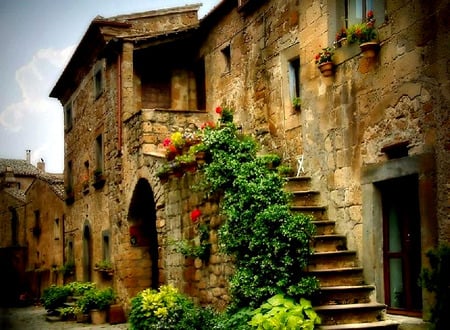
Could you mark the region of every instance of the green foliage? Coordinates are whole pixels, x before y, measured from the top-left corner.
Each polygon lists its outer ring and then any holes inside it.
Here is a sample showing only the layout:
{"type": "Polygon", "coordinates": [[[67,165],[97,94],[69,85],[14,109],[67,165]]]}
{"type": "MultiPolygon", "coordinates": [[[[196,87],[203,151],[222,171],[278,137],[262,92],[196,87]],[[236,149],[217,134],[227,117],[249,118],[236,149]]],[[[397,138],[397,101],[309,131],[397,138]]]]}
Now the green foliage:
{"type": "Polygon", "coordinates": [[[112,288],[108,288],[102,289],[93,288],[84,292],[80,299],[77,301],[77,305],[82,312],[85,313],[90,310],[93,309],[106,310],[110,305],[114,303],[115,295],[112,288]]]}
{"type": "Polygon", "coordinates": [[[43,294],[41,298],[42,303],[45,309],[51,311],[55,310],[63,305],[67,298],[71,293],[69,288],[62,286],[51,285],[50,287],[44,289],[43,294]]]}
{"type": "Polygon", "coordinates": [[[96,267],[101,270],[112,270],[113,268],[113,266],[110,260],[101,260],[100,262],[96,263],[96,267]]]}
{"type": "Polygon", "coordinates": [[[214,327],[210,329],[219,330],[227,330],[231,329],[236,330],[250,330],[253,328],[247,323],[251,320],[253,313],[252,315],[253,310],[248,307],[245,307],[233,312],[227,312],[220,314],[216,314],[215,319],[214,327]]]}
{"type": "Polygon", "coordinates": [[[129,321],[132,330],[157,329],[166,330],[164,329],[179,330],[213,329],[215,314],[212,310],[198,307],[187,297],[183,294],[179,293],[177,289],[170,285],[160,286],[159,291],[150,289],[143,290],[135,297],[131,300],[131,308],[129,316],[129,321]]]}
{"type": "Polygon", "coordinates": [[[91,289],[95,288],[95,283],[91,282],[82,282],[74,281],[76,282],[71,282],[65,285],[70,291],[70,294],[74,296],[81,296],[87,291],[91,289]]]}
{"type": "Polygon", "coordinates": [[[446,244],[442,244],[436,249],[434,249],[427,252],[427,257],[429,258],[431,269],[425,268],[422,271],[419,282],[422,287],[435,294],[435,303],[432,309],[431,320],[437,330],[446,329],[450,321],[450,313],[449,315],[450,307],[450,245],[446,244]]]}
{"type": "Polygon", "coordinates": [[[199,245],[196,244],[196,239],[185,240],[181,240],[173,242],[172,243],[174,246],[175,251],[182,254],[186,257],[199,258],[204,261],[208,261],[210,256],[211,244],[209,241],[209,228],[206,224],[201,224],[198,229],[199,233],[199,245]]]}
{"type": "Polygon", "coordinates": [[[282,294],[277,294],[267,300],[267,302],[263,304],[253,312],[253,316],[249,324],[258,329],[280,329],[291,330],[306,329],[311,330],[321,322],[319,317],[313,309],[310,301],[301,298],[298,304],[294,299],[287,297],[282,294]]]}
{"type": "Polygon", "coordinates": [[[63,275],[64,276],[68,276],[72,274],[75,270],[75,264],[72,262],[66,262],[64,265],[59,268],[59,270],[63,275]]]}
{"type": "Polygon", "coordinates": [[[237,133],[236,126],[230,121],[204,130],[203,143],[210,155],[210,160],[202,167],[203,179],[197,186],[205,189],[206,194],[223,193],[221,212],[227,219],[219,229],[219,242],[223,252],[235,257],[236,270],[230,281],[230,287],[233,298],[233,307],[238,309],[247,306],[254,307],[259,306],[262,302],[280,291],[298,296],[310,295],[319,287],[316,280],[308,277],[303,273],[310,255],[310,240],[314,232],[314,227],[309,216],[303,215],[293,215],[288,207],[292,196],[284,191],[285,179],[276,171],[272,171],[267,165],[271,156],[256,156],[259,147],[254,139],[237,133]]]}

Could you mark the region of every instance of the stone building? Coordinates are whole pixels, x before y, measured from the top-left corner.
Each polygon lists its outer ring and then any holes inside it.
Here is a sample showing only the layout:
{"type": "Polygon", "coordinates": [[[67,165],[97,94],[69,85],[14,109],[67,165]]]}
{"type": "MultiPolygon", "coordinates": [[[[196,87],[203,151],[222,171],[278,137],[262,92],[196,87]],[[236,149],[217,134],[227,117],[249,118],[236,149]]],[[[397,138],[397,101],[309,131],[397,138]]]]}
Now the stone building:
{"type": "Polygon", "coordinates": [[[63,247],[62,239],[63,235],[62,226],[65,207],[64,199],[65,195],[62,175],[45,173],[45,162],[39,162],[36,167],[30,164],[30,151],[27,151],[27,160],[5,159],[0,159],[0,251],[1,263],[6,270],[4,280],[2,299],[1,304],[13,304],[24,298],[23,294],[30,298],[39,298],[45,288],[52,284],[63,283],[58,266],[62,265],[63,247]]]}
{"type": "MultiPolygon", "coordinates": [[[[190,190],[195,174],[162,185],[155,173],[165,160],[161,144],[174,131],[189,132],[208,120],[216,120],[213,110],[219,104],[235,109],[235,120],[245,133],[253,135],[263,145],[262,152],[278,152],[286,163],[295,167],[300,156],[309,188],[301,193],[314,194],[314,203],[300,207],[300,211],[315,213],[323,235],[317,241],[327,241],[332,250],[323,251],[317,245],[318,257],[342,258],[344,247],[356,257],[339,269],[310,267],[320,278],[335,271],[356,280],[349,285],[329,284],[326,291],[342,294],[348,287],[369,292],[362,299],[344,294],[342,300],[359,302],[346,305],[352,315],[358,309],[387,309],[388,313],[427,318],[431,300],[429,295],[416,285],[421,267],[427,265],[426,251],[450,239],[449,208],[449,95],[448,50],[449,38],[447,18],[450,9],[447,1],[438,1],[428,4],[421,1],[378,1],[371,7],[369,1],[223,0],[201,20],[197,19],[198,5],[173,8],[93,20],[50,95],[63,104],[65,121],[65,179],[68,196],[64,228],[65,260],[75,261],[75,278],[114,286],[124,306],[141,289],[171,282],[196,298],[199,303],[224,307],[228,301],[226,278],[233,266],[217,253],[216,231],[211,232],[213,254],[208,263],[187,261],[170,247],[170,240],[186,237],[190,230],[189,211],[199,206],[212,223],[220,223],[216,204],[190,190]],[[334,42],[338,30],[364,20],[367,10],[374,10],[379,48],[374,57],[365,57],[356,43],[335,48],[333,75],[323,76],[315,64],[314,55],[334,42]],[[95,264],[108,259],[114,266],[114,275],[106,275],[95,270],[95,264]],[[301,97],[301,108],[294,107],[291,100],[301,97]]],[[[335,307],[332,312],[345,314],[335,307]]]]}

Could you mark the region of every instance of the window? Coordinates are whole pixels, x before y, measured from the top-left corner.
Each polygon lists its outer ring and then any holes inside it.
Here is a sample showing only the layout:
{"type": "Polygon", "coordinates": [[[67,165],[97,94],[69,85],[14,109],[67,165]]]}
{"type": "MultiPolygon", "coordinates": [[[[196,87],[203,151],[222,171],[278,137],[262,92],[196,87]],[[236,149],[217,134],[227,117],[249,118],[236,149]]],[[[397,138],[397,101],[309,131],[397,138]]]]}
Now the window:
{"type": "Polygon", "coordinates": [[[103,139],[101,134],[99,135],[98,135],[95,141],[96,162],[96,172],[101,173],[102,173],[104,169],[103,166],[104,159],[103,158],[103,139]]]}
{"type": "Polygon", "coordinates": [[[59,218],[56,218],[54,222],[54,238],[55,240],[59,240],[60,236],[60,223],[59,218]]]}
{"type": "Polygon", "coordinates": [[[69,195],[69,193],[73,193],[73,183],[74,185],[73,178],[73,165],[72,161],[69,161],[67,164],[67,176],[66,178],[67,182],[66,191],[69,195]]]}
{"type": "Polygon", "coordinates": [[[221,50],[223,56],[224,62],[224,73],[227,73],[231,71],[231,52],[230,45],[227,46],[221,50]]]}
{"type": "Polygon", "coordinates": [[[103,76],[102,67],[100,67],[96,69],[94,76],[94,87],[95,97],[96,99],[102,94],[103,90],[103,84],[104,84],[103,80],[103,76]]]}
{"type": "Polygon", "coordinates": [[[385,0],[345,0],[337,3],[338,22],[337,30],[343,27],[347,28],[352,25],[363,22],[365,21],[367,12],[371,9],[374,13],[375,19],[378,26],[385,21],[385,0]]]}
{"type": "Polygon", "coordinates": [[[289,76],[289,88],[291,99],[292,100],[300,98],[300,61],[299,56],[295,58],[290,60],[288,64],[289,76]]]}
{"type": "Polygon", "coordinates": [[[71,101],[67,103],[64,108],[64,115],[65,131],[69,131],[72,127],[73,121],[73,116],[72,101],[71,101]]]}
{"type": "Polygon", "coordinates": [[[110,250],[110,231],[108,230],[106,230],[102,232],[102,247],[103,251],[102,252],[103,256],[103,260],[107,261],[111,261],[110,250]]]}

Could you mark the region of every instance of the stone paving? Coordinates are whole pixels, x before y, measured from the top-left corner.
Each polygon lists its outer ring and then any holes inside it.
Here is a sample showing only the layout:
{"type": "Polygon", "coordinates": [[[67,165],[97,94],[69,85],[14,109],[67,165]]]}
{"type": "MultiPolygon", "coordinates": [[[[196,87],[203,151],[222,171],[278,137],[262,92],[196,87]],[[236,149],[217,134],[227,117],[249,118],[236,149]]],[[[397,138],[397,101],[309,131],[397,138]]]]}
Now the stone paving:
{"type": "Polygon", "coordinates": [[[94,325],[89,323],[78,323],[75,321],[56,321],[50,322],[46,320],[47,312],[42,306],[29,306],[27,307],[0,308],[0,330],[36,330],[59,329],[70,329],[74,330],[79,329],[109,329],[126,330],[130,328],[128,323],[111,325],[111,324],[94,325]]]}

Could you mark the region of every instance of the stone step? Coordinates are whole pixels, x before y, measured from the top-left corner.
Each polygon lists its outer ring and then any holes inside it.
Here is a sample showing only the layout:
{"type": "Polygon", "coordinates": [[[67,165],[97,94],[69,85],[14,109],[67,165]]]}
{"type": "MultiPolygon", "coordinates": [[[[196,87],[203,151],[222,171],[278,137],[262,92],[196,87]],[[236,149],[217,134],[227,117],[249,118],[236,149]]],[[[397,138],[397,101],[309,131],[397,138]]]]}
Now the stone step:
{"type": "Polygon", "coordinates": [[[338,286],[322,287],[315,295],[313,299],[313,304],[316,306],[325,305],[348,304],[364,303],[368,303],[372,301],[371,296],[373,294],[375,287],[372,285],[358,285],[354,286],[338,286]]]}
{"type": "Polygon", "coordinates": [[[326,218],[326,207],[324,206],[300,206],[292,205],[290,208],[293,213],[301,213],[313,216],[315,221],[321,220],[325,220],[326,218]]]}
{"type": "Polygon", "coordinates": [[[360,304],[354,304],[332,305],[324,305],[313,308],[321,318],[321,325],[333,325],[357,323],[364,323],[375,322],[383,320],[386,307],[384,304],[376,303],[364,303],[360,304]]]}
{"type": "Polygon", "coordinates": [[[345,251],[336,251],[316,252],[311,256],[308,265],[308,270],[314,270],[334,268],[339,268],[358,267],[358,261],[356,257],[356,251],[343,250],[345,251]]]}
{"type": "Polygon", "coordinates": [[[365,284],[363,278],[362,267],[347,267],[349,268],[325,269],[309,271],[308,270],[308,274],[314,276],[319,280],[321,288],[325,287],[342,286],[356,286],[365,284]]]}
{"type": "Polygon", "coordinates": [[[316,234],[319,235],[328,235],[335,234],[335,221],[331,220],[321,220],[319,221],[312,221],[316,228],[316,234]]]}
{"type": "Polygon", "coordinates": [[[342,235],[334,234],[328,235],[318,235],[314,236],[311,243],[312,247],[315,252],[325,252],[338,251],[342,251],[346,250],[346,236],[342,235]]]}
{"type": "Polygon", "coordinates": [[[310,189],[311,183],[311,177],[301,176],[297,177],[291,177],[287,178],[287,182],[285,188],[290,191],[303,190],[305,190],[310,189]]]}
{"type": "Polygon", "coordinates": [[[293,198],[292,199],[292,205],[295,206],[315,206],[319,205],[320,200],[319,202],[320,193],[319,191],[307,190],[301,190],[296,191],[292,191],[293,198]]]}
{"type": "Polygon", "coordinates": [[[331,325],[319,326],[318,329],[323,330],[342,330],[363,329],[368,329],[375,330],[379,329],[390,330],[394,330],[398,329],[399,324],[393,321],[387,320],[383,320],[385,321],[381,321],[366,323],[357,323],[347,324],[331,325]]]}

